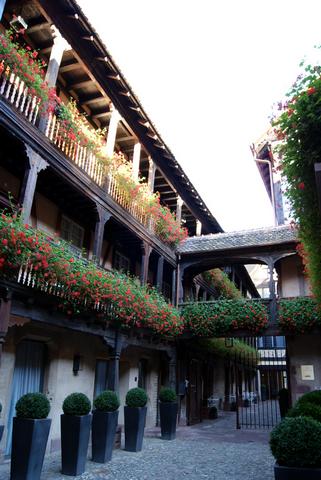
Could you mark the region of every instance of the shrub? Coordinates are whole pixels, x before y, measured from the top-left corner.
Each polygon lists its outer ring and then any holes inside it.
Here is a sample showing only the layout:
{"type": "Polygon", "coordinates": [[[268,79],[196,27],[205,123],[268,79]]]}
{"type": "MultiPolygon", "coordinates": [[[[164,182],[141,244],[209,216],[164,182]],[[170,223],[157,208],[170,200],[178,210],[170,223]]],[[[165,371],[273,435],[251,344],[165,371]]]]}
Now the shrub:
{"type": "Polygon", "coordinates": [[[272,453],[279,465],[291,467],[317,467],[321,466],[321,427],[320,423],[310,418],[304,417],[299,417],[295,418],[286,418],[272,430],[270,440],[270,445],[272,453]]]}
{"type": "Polygon", "coordinates": [[[321,422],[321,405],[317,405],[312,403],[306,402],[297,402],[295,406],[287,412],[287,416],[290,417],[310,417],[319,422],[321,422]]]}
{"type": "Polygon", "coordinates": [[[315,390],[302,395],[299,399],[297,403],[301,404],[304,403],[311,403],[317,405],[321,407],[321,390],[315,390]]]}
{"type": "Polygon", "coordinates": [[[148,398],[146,393],[144,389],[137,387],[138,388],[133,388],[128,391],[126,397],[126,405],[129,407],[143,407],[146,405],[148,398]]]}
{"type": "Polygon", "coordinates": [[[159,395],[159,399],[161,402],[165,402],[170,403],[176,402],[177,398],[176,392],[172,389],[171,388],[163,387],[160,391],[159,395]]]}
{"type": "Polygon", "coordinates": [[[44,394],[40,393],[29,393],[22,396],[17,402],[15,407],[17,417],[31,419],[42,419],[47,418],[50,410],[50,404],[47,398],[44,394]]]}
{"type": "Polygon", "coordinates": [[[119,399],[115,392],[114,392],[110,390],[106,390],[99,394],[94,401],[94,406],[97,410],[105,412],[110,412],[114,411],[118,409],[120,405],[119,399]]]}
{"type": "Polygon", "coordinates": [[[75,415],[79,416],[86,415],[90,412],[91,408],[91,402],[85,394],[81,393],[73,393],[66,397],[63,403],[62,407],[64,414],[69,415],[75,415]]]}

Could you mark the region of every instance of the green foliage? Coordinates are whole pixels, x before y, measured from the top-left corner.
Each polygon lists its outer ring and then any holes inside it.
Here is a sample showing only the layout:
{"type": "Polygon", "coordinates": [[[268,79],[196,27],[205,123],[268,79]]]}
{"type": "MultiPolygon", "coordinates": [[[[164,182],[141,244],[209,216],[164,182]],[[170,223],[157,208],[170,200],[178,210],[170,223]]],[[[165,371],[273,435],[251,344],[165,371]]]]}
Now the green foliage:
{"type": "Polygon", "coordinates": [[[129,390],[126,395],[126,399],[125,401],[127,406],[130,407],[143,407],[146,405],[148,398],[146,393],[144,389],[137,387],[129,390]]]}
{"type": "Polygon", "coordinates": [[[29,393],[22,396],[17,402],[15,407],[17,417],[23,418],[34,419],[42,419],[47,418],[50,410],[50,404],[47,398],[44,394],[40,393],[29,393]]]}
{"type": "Polygon", "coordinates": [[[321,467],[321,426],[319,422],[310,418],[304,417],[297,417],[295,418],[286,418],[272,430],[270,440],[270,445],[272,453],[279,465],[291,467],[321,467]]]}
{"type": "Polygon", "coordinates": [[[193,346],[199,347],[201,351],[210,353],[219,357],[226,358],[244,357],[248,361],[257,364],[258,357],[257,350],[244,342],[244,341],[234,338],[233,341],[233,345],[230,347],[226,346],[225,338],[211,338],[209,339],[198,339],[193,341],[193,346]]]}
{"type": "Polygon", "coordinates": [[[279,150],[282,160],[283,175],[287,185],[287,195],[291,204],[293,216],[299,230],[299,237],[302,244],[300,248],[313,291],[319,306],[321,302],[321,277],[320,273],[321,255],[321,218],[318,205],[318,197],[315,179],[314,164],[321,161],[321,79],[319,66],[306,65],[303,74],[299,76],[297,80],[287,94],[288,100],[282,107],[283,112],[275,123],[276,127],[275,131],[278,139],[283,140],[279,150]]]}
{"type": "Polygon", "coordinates": [[[97,410],[105,412],[110,412],[114,411],[118,409],[120,405],[119,399],[117,395],[114,391],[109,390],[105,390],[107,391],[104,391],[95,398],[94,402],[94,406],[97,410]]]}
{"type": "Polygon", "coordinates": [[[219,301],[204,303],[198,302],[184,305],[182,310],[182,314],[185,320],[185,325],[194,335],[208,337],[221,337],[238,329],[246,330],[256,334],[263,331],[267,327],[268,319],[266,305],[262,302],[250,300],[217,300],[219,301]]]}
{"type": "Polygon", "coordinates": [[[319,422],[321,422],[321,405],[317,405],[312,403],[307,402],[303,402],[301,403],[297,402],[295,406],[291,409],[288,411],[287,416],[290,417],[310,417],[319,422]]]}
{"type": "Polygon", "coordinates": [[[183,321],[178,310],[165,301],[164,297],[155,289],[145,285],[141,285],[138,279],[116,271],[110,272],[100,269],[95,264],[73,256],[68,244],[60,240],[56,243],[44,233],[23,224],[19,216],[0,211],[0,270],[1,276],[9,280],[16,280],[20,265],[32,267],[35,288],[46,291],[52,286],[59,299],[58,307],[71,316],[90,311],[96,316],[98,321],[106,325],[107,321],[124,328],[143,327],[149,328],[158,335],[172,336],[179,335],[183,329],[183,321]]]}
{"type": "Polygon", "coordinates": [[[177,397],[176,392],[172,389],[167,387],[163,387],[160,391],[159,395],[159,399],[161,402],[172,403],[177,401],[177,397]]]}
{"type": "Polygon", "coordinates": [[[202,275],[205,280],[217,290],[221,299],[225,298],[226,299],[241,299],[242,295],[240,291],[236,286],[229,278],[227,274],[220,269],[216,268],[205,272],[204,271],[202,275]]]}
{"type": "Polygon", "coordinates": [[[297,297],[295,298],[279,300],[279,309],[278,322],[281,329],[284,333],[303,333],[308,331],[317,326],[321,326],[321,317],[315,299],[308,297],[297,297]]]}
{"type": "Polygon", "coordinates": [[[81,416],[89,414],[91,407],[91,403],[89,399],[85,394],[81,393],[73,393],[66,397],[63,403],[62,407],[64,414],[69,415],[81,416]]]}
{"type": "Polygon", "coordinates": [[[320,406],[321,408],[321,390],[313,390],[315,391],[308,392],[301,396],[297,402],[298,403],[300,404],[305,403],[309,403],[320,406]]]}

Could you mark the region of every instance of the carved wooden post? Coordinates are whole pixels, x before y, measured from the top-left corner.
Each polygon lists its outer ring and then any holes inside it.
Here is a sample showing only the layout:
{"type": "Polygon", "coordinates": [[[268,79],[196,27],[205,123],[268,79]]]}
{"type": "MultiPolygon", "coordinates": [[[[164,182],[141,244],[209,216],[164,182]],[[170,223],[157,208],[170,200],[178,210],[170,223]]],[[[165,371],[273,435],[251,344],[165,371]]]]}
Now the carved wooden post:
{"type": "Polygon", "coordinates": [[[269,308],[269,320],[270,324],[275,324],[276,322],[277,309],[276,298],[275,288],[276,286],[273,274],[274,272],[274,260],[271,256],[267,261],[269,276],[269,297],[270,301],[269,308]]]}
{"type": "Polygon", "coordinates": [[[151,157],[149,157],[149,163],[148,180],[148,184],[150,192],[153,193],[154,191],[155,175],[156,169],[156,165],[151,157]]]}
{"type": "Polygon", "coordinates": [[[6,288],[2,288],[0,292],[0,367],[1,365],[1,358],[2,354],[3,346],[8,329],[10,316],[11,306],[12,292],[6,288]]]}
{"type": "Polygon", "coordinates": [[[100,262],[102,247],[104,234],[104,230],[106,222],[111,218],[111,214],[105,209],[101,206],[97,204],[96,207],[97,207],[98,219],[96,223],[93,250],[93,257],[99,266],[100,262]]]}
{"type": "Polygon", "coordinates": [[[177,222],[179,222],[181,225],[182,209],[183,203],[184,203],[181,197],[179,195],[177,198],[176,212],[176,216],[177,222]]]}
{"type": "Polygon", "coordinates": [[[146,284],[148,278],[149,260],[152,249],[152,248],[147,242],[143,241],[142,244],[142,254],[141,265],[140,280],[142,285],[146,284]]]}
{"type": "MultiPolygon", "coordinates": [[[[53,25],[51,25],[51,29],[53,38],[53,45],[51,51],[47,69],[45,79],[47,83],[49,88],[55,87],[57,81],[59,70],[61,63],[64,51],[67,49],[68,45],[67,41],[63,38],[59,30],[53,25]]],[[[39,123],[39,128],[42,132],[46,131],[48,116],[44,114],[39,123]]]]}
{"type": "Polygon", "coordinates": [[[167,351],[167,352],[169,359],[169,387],[175,391],[176,393],[177,389],[177,357],[176,350],[172,349],[167,351]]]}
{"type": "Polygon", "coordinates": [[[133,159],[133,168],[132,172],[133,174],[133,178],[137,180],[139,176],[140,154],[141,156],[141,145],[138,141],[134,146],[133,159]]]}
{"type": "Polygon", "coordinates": [[[24,223],[30,223],[30,218],[31,210],[34,198],[36,184],[39,172],[47,167],[48,163],[37,153],[33,150],[30,146],[26,145],[26,151],[29,161],[30,167],[25,173],[21,195],[22,215],[22,219],[24,223]]]}
{"type": "Polygon", "coordinates": [[[111,103],[110,109],[112,113],[111,116],[108,128],[106,144],[106,153],[108,157],[112,157],[113,156],[116,139],[118,124],[121,118],[121,117],[119,113],[111,103]]]}
{"type": "Polygon", "coordinates": [[[158,259],[157,270],[157,277],[156,282],[157,290],[160,292],[162,292],[163,279],[164,259],[164,258],[161,254],[158,259]]]}
{"type": "Polygon", "coordinates": [[[177,269],[173,268],[172,275],[172,288],[171,297],[171,301],[173,305],[177,305],[176,288],[176,270],[177,269]]]}
{"type": "Polygon", "coordinates": [[[117,329],[112,337],[107,336],[103,337],[104,343],[110,347],[111,351],[109,357],[108,382],[107,388],[114,391],[118,394],[119,392],[119,363],[122,350],[127,347],[127,343],[124,336],[117,329]]]}

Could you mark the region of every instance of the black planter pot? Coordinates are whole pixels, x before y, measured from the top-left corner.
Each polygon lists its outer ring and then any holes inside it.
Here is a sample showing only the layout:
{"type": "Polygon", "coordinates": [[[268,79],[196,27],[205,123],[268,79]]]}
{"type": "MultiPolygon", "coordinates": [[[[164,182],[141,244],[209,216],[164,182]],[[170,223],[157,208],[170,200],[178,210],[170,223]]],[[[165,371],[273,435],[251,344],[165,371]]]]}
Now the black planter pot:
{"type": "Polygon", "coordinates": [[[2,438],[4,430],[4,425],[0,425],[0,443],[2,438]]]}
{"type": "Polygon", "coordinates": [[[63,414],[61,416],[61,443],[62,465],[62,474],[73,476],[80,475],[85,471],[91,423],[91,414],[80,416],[67,415],[63,414]]]}
{"type": "Polygon", "coordinates": [[[177,402],[160,402],[160,415],[161,435],[162,439],[168,440],[172,440],[176,438],[176,430],[177,416],[178,406],[177,402]]]}
{"type": "Polygon", "coordinates": [[[124,406],[125,426],[125,451],[137,452],[142,450],[145,422],[146,417],[147,407],[132,407],[124,406]]]}
{"type": "Polygon", "coordinates": [[[118,411],[106,412],[95,410],[92,417],[92,461],[99,463],[104,463],[111,460],[113,447],[114,446],[116,430],[118,422],[118,411]]]}
{"type": "Polygon", "coordinates": [[[47,442],[52,419],[27,419],[15,417],[13,419],[12,445],[11,462],[11,467],[10,480],[36,480],[40,479],[47,442]]]}
{"type": "Polygon", "coordinates": [[[280,466],[277,464],[275,464],[274,469],[275,480],[321,480],[321,468],[308,468],[292,467],[280,466]]]}

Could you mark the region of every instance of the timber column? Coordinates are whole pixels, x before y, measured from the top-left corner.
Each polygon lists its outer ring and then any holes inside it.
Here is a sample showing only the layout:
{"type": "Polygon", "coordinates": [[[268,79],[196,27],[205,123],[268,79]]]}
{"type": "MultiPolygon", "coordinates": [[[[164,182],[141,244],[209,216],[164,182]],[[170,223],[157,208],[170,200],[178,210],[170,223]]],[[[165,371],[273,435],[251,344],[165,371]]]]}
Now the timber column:
{"type": "Polygon", "coordinates": [[[111,214],[104,208],[98,204],[96,205],[98,217],[96,224],[93,249],[93,256],[98,265],[100,264],[100,261],[102,249],[105,225],[110,218],[111,218],[111,214]]]}
{"type": "Polygon", "coordinates": [[[152,248],[147,242],[143,241],[141,246],[142,248],[141,270],[140,275],[140,281],[142,285],[146,284],[148,279],[149,261],[150,256],[152,249],[152,248]]]}
{"type": "Polygon", "coordinates": [[[22,206],[22,219],[24,223],[30,223],[30,217],[36,186],[39,171],[46,169],[48,164],[45,160],[28,145],[26,145],[26,151],[29,161],[29,169],[25,173],[20,198],[20,203],[22,206]]]}
{"type": "Polygon", "coordinates": [[[127,343],[125,337],[121,334],[119,330],[116,330],[113,337],[105,336],[103,339],[105,343],[111,350],[109,357],[108,383],[107,388],[119,394],[119,363],[122,350],[127,347],[127,343]]]}

